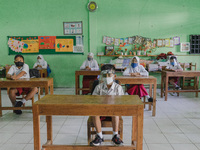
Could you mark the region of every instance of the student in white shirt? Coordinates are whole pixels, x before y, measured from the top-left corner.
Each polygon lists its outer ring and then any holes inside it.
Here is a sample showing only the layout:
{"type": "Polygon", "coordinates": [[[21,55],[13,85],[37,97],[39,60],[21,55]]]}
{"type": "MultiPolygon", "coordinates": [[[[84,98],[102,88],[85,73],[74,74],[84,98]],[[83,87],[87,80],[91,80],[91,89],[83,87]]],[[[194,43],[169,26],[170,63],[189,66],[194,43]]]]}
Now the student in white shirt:
{"type": "MultiPolygon", "coordinates": [[[[102,83],[96,86],[92,95],[124,95],[124,92],[121,86],[113,81],[116,76],[115,73],[115,68],[113,65],[109,64],[108,64],[101,67],[102,72],[101,73],[102,79],[102,83]]],[[[90,145],[93,146],[99,146],[104,141],[103,138],[101,127],[101,120],[106,119],[105,117],[95,116],[93,116],[93,119],[95,126],[97,134],[94,140],[90,142],[90,145]]],[[[118,134],[119,120],[119,116],[114,116],[110,119],[112,119],[113,129],[113,135],[112,142],[116,145],[122,145],[123,143],[123,141],[119,138],[118,134]]]]}
{"type": "MultiPolygon", "coordinates": [[[[35,88],[10,88],[9,93],[9,97],[11,101],[13,106],[16,107],[21,107],[26,101],[30,99],[36,94],[38,90],[37,87],[33,87],[35,88]],[[18,96],[22,94],[22,92],[24,92],[26,93],[26,97],[21,101],[16,102],[16,96],[18,96]]],[[[24,63],[24,57],[21,55],[16,55],[14,59],[14,61],[15,65],[12,65],[8,72],[6,76],[7,79],[16,80],[24,78],[30,78],[29,71],[29,67],[28,65],[24,63]]],[[[17,114],[21,114],[23,112],[20,110],[15,110],[13,111],[17,114]]]]}
{"type": "MultiPolygon", "coordinates": [[[[149,74],[141,64],[140,66],[140,61],[139,57],[135,56],[136,57],[133,57],[132,61],[131,66],[128,67],[123,73],[124,76],[131,76],[136,77],[145,76],[149,76],[149,74]]],[[[151,102],[153,101],[153,98],[148,95],[150,94],[148,94],[146,89],[143,84],[132,84],[131,86],[130,84],[130,88],[129,86],[127,92],[129,95],[137,95],[141,98],[143,97],[147,97],[148,101],[151,102]]]]}
{"type": "Polygon", "coordinates": [[[37,57],[37,61],[34,65],[33,68],[40,69],[47,69],[47,63],[44,59],[42,55],[38,55],[37,57]]]}
{"type": "MultiPolygon", "coordinates": [[[[94,54],[90,52],[89,54],[88,52],[87,60],[84,61],[80,68],[81,70],[94,71],[98,71],[99,69],[99,67],[97,61],[93,58],[94,56],[94,54]]],[[[97,76],[83,76],[83,80],[82,82],[83,88],[89,88],[89,82],[92,81],[97,80],[97,76]]],[[[89,92],[89,90],[83,90],[82,93],[84,95],[88,94],[89,92]]]]}
{"type": "MultiPolygon", "coordinates": [[[[175,56],[171,56],[169,60],[170,62],[169,66],[168,66],[163,70],[177,72],[182,72],[183,70],[179,63],[177,61],[177,57],[175,56]]],[[[170,77],[169,79],[169,83],[173,85],[176,90],[177,90],[181,89],[178,84],[178,79],[180,78],[176,77],[170,77]]]]}

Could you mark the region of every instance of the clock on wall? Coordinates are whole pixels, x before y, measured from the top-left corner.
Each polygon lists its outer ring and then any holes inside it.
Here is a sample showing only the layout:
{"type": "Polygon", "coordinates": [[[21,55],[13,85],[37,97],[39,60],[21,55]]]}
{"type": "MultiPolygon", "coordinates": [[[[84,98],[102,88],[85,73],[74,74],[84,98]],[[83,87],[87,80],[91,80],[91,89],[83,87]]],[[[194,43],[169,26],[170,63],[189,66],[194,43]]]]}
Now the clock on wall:
{"type": "Polygon", "coordinates": [[[96,3],[97,2],[92,1],[88,3],[88,9],[89,11],[94,12],[98,7],[96,3]]]}

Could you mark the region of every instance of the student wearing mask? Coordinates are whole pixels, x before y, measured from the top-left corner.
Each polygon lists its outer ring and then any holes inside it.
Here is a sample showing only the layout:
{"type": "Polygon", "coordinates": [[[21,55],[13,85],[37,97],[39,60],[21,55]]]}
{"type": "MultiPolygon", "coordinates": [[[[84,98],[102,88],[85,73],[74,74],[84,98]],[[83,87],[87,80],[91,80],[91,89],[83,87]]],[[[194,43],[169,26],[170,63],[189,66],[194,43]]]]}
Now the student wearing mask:
{"type": "MultiPolygon", "coordinates": [[[[115,82],[114,83],[115,76],[116,78],[115,72],[115,68],[114,66],[110,64],[107,64],[101,67],[101,83],[95,87],[94,91],[93,91],[92,95],[124,95],[124,92],[121,86],[115,82]]],[[[101,127],[101,120],[107,119],[106,117],[94,116],[93,115],[93,120],[96,130],[97,134],[94,140],[90,142],[90,145],[93,146],[97,146],[101,145],[104,140],[103,137],[101,127]]],[[[113,128],[113,135],[112,140],[113,144],[118,145],[122,145],[123,143],[123,142],[119,137],[118,133],[119,123],[119,116],[113,116],[112,118],[111,116],[113,128]]]]}
{"type": "MultiPolygon", "coordinates": [[[[81,70],[94,71],[98,71],[99,69],[99,67],[97,61],[93,58],[94,56],[94,54],[90,52],[89,54],[88,52],[87,60],[84,61],[80,68],[81,70]]],[[[83,83],[82,81],[83,87],[84,88],[89,88],[89,82],[95,80],[97,80],[97,76],[84,76],[83,79],[83,83]]],[[[83,90],[82,93],[84,95],[89,93],[89,90],[83,90]]]]}
{"type": "Polygon", "coordinates": [[[37,57],[37,61],[34,65],[33,68],[40,69],[47,69],[47,63],[44,59],[42,55],[38,55],[37,57]]]}
{"type": "MultiPolygon", "coordinates": [[[[168,66],[163,70],[177,72],[182,72],[183,70],[179,63],[177,61],[177,57],[175,56],[171,56],[169,60],[170,62],[169,66],[168,66]]],[[[170,77],[169,79],[169,83],[175,87],[173,88],[177,90],[181,89],[178,84],[178,79],[180,78],[176,77],[170,77]]]]}
{"type": "MultiPolygon", "coordinates": [[[[35,88],[10,88],[9,93],[9,97],[13,106],[16,107],[20,107],[28,100],[32,98],[38,91],[37,87],[33,87],[35,88]],[[26,97],[21,101],[16,101],[16,96],[20,96],[22,93],[22,92],[26,93],[26,97]]],[[[12,65],[8,72],[6,76],[7,79],[16,80],[24,78],[30,78],[29,71],[29,67],[28,65],[24,63],[24,57],[21,55],[16,55],[14,59],[14,61],[15,65],[12,65]]],[[[13,111],[17,114],[21,114],[23,112],[20,110],[15,110],[13,111]]]]}
{"type": "MultiPolygon", "coordinates": [[[[132,61],[131,66],[128,67],[123,73],[124,76],[131,76],[136,77],[145,76],[149,76],[149,74],[141,64],[140,66],[140,61],[139,57],[135,56],[136,57],[133,57],[132,61]]],[[[136,84],[138,85],[132,84],[134,85],[129,85],[127,92],[130,95],[137,95],[141,98],[143,97],[147,97],[148,101],[151,102],[153,101],[153,98],[149,96],[149,95],[143,84],[136,84]]]]}

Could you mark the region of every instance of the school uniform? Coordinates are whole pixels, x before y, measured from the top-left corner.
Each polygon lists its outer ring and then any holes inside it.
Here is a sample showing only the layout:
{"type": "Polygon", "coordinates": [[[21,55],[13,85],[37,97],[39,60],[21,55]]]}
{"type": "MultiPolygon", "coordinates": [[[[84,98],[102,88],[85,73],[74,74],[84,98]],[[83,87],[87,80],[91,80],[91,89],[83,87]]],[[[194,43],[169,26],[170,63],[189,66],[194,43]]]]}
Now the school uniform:
{"type": "MultiPolygon", "coordinates": [[[[24,65],[19,69],[16,65],[12,65],[7,74],[10,74],[12,77],[15,73],[17,75],[23,71],[24,71],[27,73],[25,74],[21,77],[20,78],[20,79],[29,78],[30,78],[29,70],[29,66],[28,65],[24,63],[24,65]]],[[[30,88],[16,88],[18,91],[17,95],[19,95],[17,96],[21,95],[22,92],[28,93],[30,90],[30,88]]]]}
{"type": "Polygon", "coordinates": [[[44,59],[42,55],[38,55],[37,58],[38,56],[42,59],[38,59],[36,63],[34,64],[33,68],[37,68],[35,67],[39,65],[43,67],[39,67],[36,69],[47,69],[47,63],[44,59]]]}
{"type": "MultiPolygon", "coordinates": [[[[147,91],[143,84],[131,84],[133,85],[129,85],[127,92],[130,95],[138,95],[140,98],[148,95],[147,91]]],[[[123,73],[124,76],[130,76],[132,72],[133,73],[140,73],[140,75],[145,76],[149,76],[149,74],[142,65],[139,64],[139,57],[135,57],[137,60],[138,66],[134,68],[131,66],[127,67],[127,68],[123,73]]]]}
{"type": "MultiPolygon", "coordinates": [[[[177,63],[175,59],[175,65],[173,65],[169,64],[166,68],[167,69],[171,69],[175,70],[182,69],[183,70],[181,66],[179,66],[181,65],[177,63]]],[[[175,84],[179,83],[178,82],[179,77],[170,77],[169,80],[173,79],[175,84]]]]}
{"type": "MultiPolygon", "coordinates": [[[[80,68],[81,70],[85,70],[87,66],[91,68],[91,71],[98,71],[99,69],[99,67],[97,61],[93,59],[93,60],[90,61],[86,60],[84,61],[80,68]]],[[[97,80],[97,76],[83,76],[83,80],[82,82],[83,88],[89,88],[89,84],[91,80],[92,81],[97,80]]],[[[89,92],[89,90],[84,90],[83,89],[82,94],[88,94],[89,92]]]]}
{"type": "MultiPolygon", "coordinates": [[[[95,87],[95,88],[92,95],[124,95],[124,92],[122,86],[114,82],[113,83],[111,87],[110,88],[109,90],[107,86],[104,82],[102,83],[101,83],[95,87]]],[[[111,119],[111,117],[102,117],[101,115],[100,119],[101,121],[104,120],[110,121],[111,119]]]]}

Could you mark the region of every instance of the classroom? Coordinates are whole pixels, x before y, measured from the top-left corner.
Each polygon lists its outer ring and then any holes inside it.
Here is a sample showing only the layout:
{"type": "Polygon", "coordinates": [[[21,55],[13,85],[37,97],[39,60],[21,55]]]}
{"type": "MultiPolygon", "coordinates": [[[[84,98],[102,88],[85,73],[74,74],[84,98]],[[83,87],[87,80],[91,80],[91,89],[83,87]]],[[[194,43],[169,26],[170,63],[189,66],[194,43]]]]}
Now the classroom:
{"type": "Polygon", "coordinates": [[[1,46],[0,63],[0,150],[12,150],[67,149],[97,149],[110,149],[163,150],[200,150],[200,100],[199,96],[200,56],[200,37],[199,26],[200,0],[168,0],[164,1],[156,0],[24,0],[0,0],[0,42],[1,46]],[[39,66],[42,62],[45,67],[39,66]],[[98,125],[102,126],[102,132],[98,125]],[[112,116],[108,118],[104,116],[112,116]]]}

